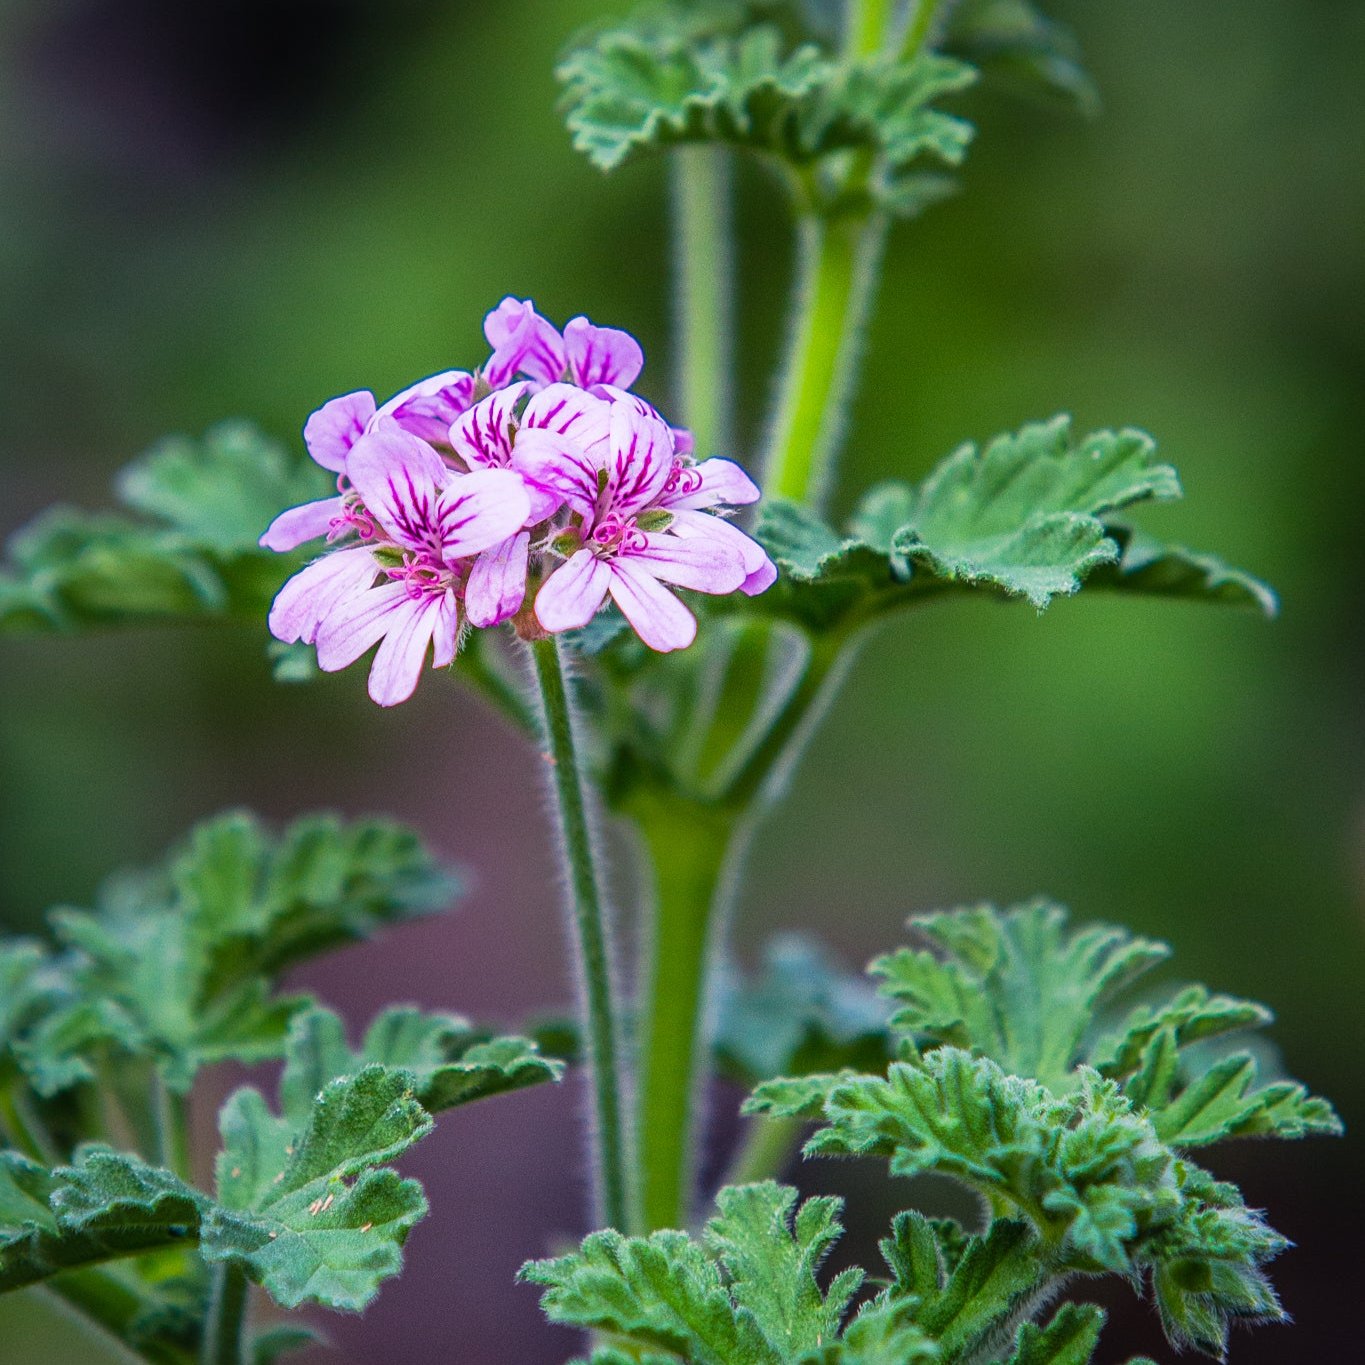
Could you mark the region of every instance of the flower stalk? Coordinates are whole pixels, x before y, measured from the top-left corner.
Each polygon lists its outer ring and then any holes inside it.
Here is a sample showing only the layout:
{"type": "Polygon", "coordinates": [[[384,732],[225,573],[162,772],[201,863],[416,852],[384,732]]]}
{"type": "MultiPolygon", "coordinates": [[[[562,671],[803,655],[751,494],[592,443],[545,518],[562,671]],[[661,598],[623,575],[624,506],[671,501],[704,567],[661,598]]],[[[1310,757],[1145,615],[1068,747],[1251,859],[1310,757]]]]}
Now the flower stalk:
{"type": "Polygon", "coordinates": [[[245,1270],[233,1262],[224,1262],[215,1266],[212,1273],[209,1307],[200,1353],[200,1365],[245,1365],[245,1327],[249,1288],[245,1270]]]}
{"type": "Polygon", "coordinates": [[[624,1230],[630,1225],[631,1196],[624,1108],[620,1041],[606,913],[575,742],[573,721],[560,644],[553,636],[531,640],[530,649],[543,707],[543,725],[571,901],[583,1005],[584,1031],[593,1095],[596,1196],[598,1224],[624,1230]]]}

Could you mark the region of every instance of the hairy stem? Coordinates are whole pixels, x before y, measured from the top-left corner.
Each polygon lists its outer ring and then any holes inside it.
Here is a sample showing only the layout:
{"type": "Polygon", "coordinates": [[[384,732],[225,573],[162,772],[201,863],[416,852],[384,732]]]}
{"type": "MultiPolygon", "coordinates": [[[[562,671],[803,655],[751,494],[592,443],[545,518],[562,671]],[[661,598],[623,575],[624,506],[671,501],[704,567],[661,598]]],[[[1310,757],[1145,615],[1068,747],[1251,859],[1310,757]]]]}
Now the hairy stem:
{"type": "Polygon", "coordinates": [[[171,1091],[159,1073],[154,1073],[152,1082],[154,1097],[153,1109],[157,1139],[157,1160],[163,1166],[171,1170],[183,1180],[192,1181],[189,1135],[188,1098],[171,1091]]]}
{"type": "Polygon", "coordinates": [[[896,6],[895,0],[848,0],[844,48],[846,55],[854,59],[875,56],[885,44],[896,6]]]}
{"type": "Polygon", "coordinates": [[[863,336],[873,298],[888,225],[885,214],[828,220],[807,211],[798,218],[798,253],[793,315],[774,418],[770,426],[765,481],[766,492],[819,506],[828,491],[832,464],[844,431],[846,410],[853,389],[863,336]]]}
{"type": "Polygon", "coordinates": [[[248,1283],[244,1269],[232,1262],[222,1262],[213,1267],[208,1311],[200,1353],[200,1365],[245,1365],[245,1324],[248,1301],[248,1283]]]}
{"type": "Polygon", "coordinates": [[[804,1125],[800,1119],[785,1117],[757,1116],[748,1120],[745,1133],[723,1182],[729,1186],[779,1178],[792,1157],[804,1125]]]}
{"type": "Polygon", "coordinates": [[[741,837],[733,814],[661,799],[637,816],[653,869],[655,894],[652,932],[646,946],[637,1125],[641,1140],[640,1166],[642,1231],[686,1227],[691,1209],[700,1121],[697,1098],[706,1075],[706,997],[718,923],[722,918],[729,875],[741,837]]]}
{"type": "Polygon", "coordinates": [[[576,750],[573,721],[559,642],[552,637],[533,640],[530,647],[543,705],[543,721],[571,899],[582,989],[586,1048],[593,1088],[596,1186],[598,1224],[626,1230],[630,1221],[631,1199],[620,1058],[619,1035],[605,907],[576,750]]]}
{"type": "Polygon", "coordinates": [[[693,431],[699,457],[731,451],[733,440],[731,424],[734,329],[733,313],[734,259],[731,214],[731,155],[721,147],[696,146],[678,149],[671,158],[671,173],[677,375],[677,394],[682,421],[693,431]]]}
{"type": "Polygon", "coordinates": [[[931,34],[935,18],[942,7],[943,0],[915,0],[910,21],[900,48],[900,60],[909,60],[918,54],[925,46],[931,34]]]}
{"type": "Polygon", "coordinates": [[[0,1089],[0,1126],[16,1149],[34,1160],[47,1165],[59,1164],[60,1155],[37,1114],[33,1113],[22,1092],[9,1088],[0,1089]]]}

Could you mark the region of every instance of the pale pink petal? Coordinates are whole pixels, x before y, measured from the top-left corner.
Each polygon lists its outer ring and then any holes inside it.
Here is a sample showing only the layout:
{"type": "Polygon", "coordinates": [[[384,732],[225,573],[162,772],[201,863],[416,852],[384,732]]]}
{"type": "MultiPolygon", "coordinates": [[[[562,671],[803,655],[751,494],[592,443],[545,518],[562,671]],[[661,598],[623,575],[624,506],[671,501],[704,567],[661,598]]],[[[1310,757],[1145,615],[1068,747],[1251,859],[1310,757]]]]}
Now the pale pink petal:
{"type": "Polygon", "coordinates": [[[336,473],[344,472],[349,451],[365,430],[375,413],[375,399],[369,391],[357,391],[330,400],[309,417],[303,429],[304,440],[310,455],[317,464],[336,473]]]}
{"type": "Polygon", "coordinates": [[[433,526],[441,557],[447,562],[489,549],[521,529],[526,524],[531,508],[530,496],[520,475],[512,470],[486,469],[463,475],[451,475],[436,504],[433,526]]]}
{"type": "Polygon", "coordinates": [[[721,506],[742,506],[758,501],[761,495],[759,488],[737,463],[723,458],[711,458],[694,465],[686,465],[681,468],[675,487],[661,495],[658,505],[670,509],[697,509],[721,506]]]}
{"type": "Polygon", "coordinates": [[[535,616],[545,630],[554,633],[581,628],[594,616],[604,600],[613,576],[606,564],[589,550],[584,549],[577,552],[549,576],[536,597],[535,616]]]}
{"type": "Polygon", "coordinates": [[[320,624],[341,602],[364,595],[379,573],[370,551],[363,547],[354,547],[324,555],[290,578],[276,596],[268,618],[269,629],[275,637],[287,643],[299,641],[313,643],[320,624]]]}
{"type": "Polygon", "coordinates": [[[563,339],[570,371],[575,383],[585,388],[604,383],[628,390],[639,376],[644,364],[643,350],[635,339],[623,330],[595,326],[585,316],[572,319],[566,326],[563,339]]]}
{"type": "Polygon", "coordinates": [[[519,374],[539,383],[552,383],[562,379],[566,365],[563,340],[552,324],[538,314],[529,300],[518,300],[508,297],[485,321],[485,335],[494,351],[482,373],[492,388],[501,388],[519,374]]]}
{"type": "Polygon", "coordinates": [[[524,600],[527,576],[529,533],[522,531],[479,555],[474,561],[465,590],[465,607],[467,619],[475,627],[490,627],[508,619],[516,613],[524,600]]]}
{"type": "Polygon", "coordinates": [[[506,467],[511,461],[513,423],[516,406],[530,386],[522,382],[493,392],[456,419],[449,429],[448,439],[455,452],[471,468],[506,467]]]}
{"type": "Polygon", "coordinates": [[[675,585],[714,595],[723,595],[737,590],[746,577],[746,569],[739,548],[718,537],[712,538],[699,535],[682,538],[668,534],[649,533],[644,536],[645,545],[640,548],[622,547],[616,558],[615,563],[637,566],[653,577],[675,585]]]}
{"type": "Polygon", "coordinates": [[[675,453],[680,456],[691,456],[695,449],[695,437],[690,429],[678,427],[672,427],[675,453]]]}
{"type": "Polygon", "coordinates": [[[341,497],[333,497],[291,508],[277,516],[258,541],[262,547],[278,552],[287,552],[315,538],[328,534],[333,519],[341,515],[343,504],[341,497]]]}
{"type": "Polygon", "coordinates": [[[671,534],[682,539],[697,538],[718,540],[732,547],[741,559],[746,576],[738,588],[749,596],[755,596],[770,587],[777,577],[776,567],[760,544],[731,523],[711,513],[688,509],[674,510],[674,520],[669,529],[671,534]]]}
{"type": "Polygon", "coordinates": [[[691,611],[642,566],[619,557],[611,563],[610,594],[643,642],[658,653],[689,647],[697,635],[697,622],[691,611]]]}
{"type": "Polygon", "coordinates": [[[447,443],[451,423],[470,406],[474,391],[474,377],[466,371],[452,370],[436,374],[423,379],[396,394],[380,407],[369,425],[372,430],[383,418],[392,418],[406,431],[424,441],[438,446],[447,443]]]}
{"type": "Polygon", "coordinates": [[[430,549],[441,543],[436,521],[440,491],[452,475],[447,466],[430,446],[387,419],[357,442],[348,459],[347,475],[368,510],[394,539],[406,547],[430,549]]]}
{"type": "Polygon", "coordinates": [[[389,707],[408,700],[416,689],[435,632],[441,621],[445,595],[409,600],[391,612],[388,627],[373,662],[369,676],[368,689],[371,699],[382,707],[389,707]]]}
{"type": "Polygon", "coordinates": [[[454,592],[449,590],[439,600],[440,606],[437,623],[433,635],[433,668],[443,668],[449,666],[453,661],[457,652],[459,619],[458,608],[454,592]]]}
{"type": "Polygon", "coordinates": [[[521,424],[523,430],[530,428],[543,429],[571,440],[584,450],[595,452],[600,447],[605,448],[610,432],[611,408],[609,403],[566,384],[551,384],[534,396],[527,405],[521,424]]]}
{"type": "Polygon", "coordinates": [[[673,467],[674,457],[671,429],[646,406],[619,400],[612,407],[607,493],[603,509],[628,516],[654,504],[666,486],[673,467]]]}
{"type": "Polygon", "coordinates": [[[591,517],[598,498],[600,465],[597,459],[573,442],[546,430],[523,427],[519,432],[512,452],[512,465],[532,490],[538,490],[541,496],[533,496],[532,515],[538,520],[550,515],[564,502],[585,517],[591,517]]]}
{"type": "Polygon", "coordinates": [[[339,602],[317,628],[316,639],[319,668],[328,672],[339,671],[354,662],[382,637],[415,601],[404,583],[388,582],[339,602]]]}

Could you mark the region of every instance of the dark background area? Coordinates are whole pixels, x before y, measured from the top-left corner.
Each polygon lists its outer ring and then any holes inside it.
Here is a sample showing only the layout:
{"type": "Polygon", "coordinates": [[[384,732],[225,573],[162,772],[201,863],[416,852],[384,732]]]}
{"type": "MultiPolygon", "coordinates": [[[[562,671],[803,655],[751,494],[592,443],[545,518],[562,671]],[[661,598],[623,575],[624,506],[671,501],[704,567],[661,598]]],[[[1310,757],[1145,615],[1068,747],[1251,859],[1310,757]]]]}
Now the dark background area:
{"type": "MultiPolygon", "coordinates": [[[[1175,944],[1177,973],[1272,1004],[1287,1067],[1364,1124],[1365,746],[1362,639],[1365,388],[1362,384],[1365,6],[1345,0],[1055,0],[1080,33],[1106,104],[1096,123],[984,93],[970,102],[981,131],[957,199],[895,235],[844,466],[842,501],[880,476],[920,473],[955,444],[1067,408],[1082,427],[1130,423],[1151,429],[1183,474],[1189,500],[1144,524],[1258,571],[1283,593],[1279,621],[1159,602],[1063,601],[1045,615],[987,604],[927,610],[875,638],[757,849],[736,928],[742,958],[780,926],[823,933],[851,966],[896,943],[907,913],[982,898],[1010,901],[1041,891],[1175,944]]],[[[0,534],[57,500],[103,506],[114,470],[160,435],[246,414],[286,440],[325,396],[361,386],[385,395],[417,376],[481,358],[481,316],[508,291],[635,330],[650,356],[644,391],[669,396],[662,167],[641,165],[605,180],[572,152],[554,111],[553,59],[567,36],[605,7],[583,0],[442,4],[403,0],[11,0],[0,4],[0,534]]],[[[356,1022],[395,999],[514,1025],[568,996],[539,763],[483,706],[440,677],[394,713],[369,706],[360,669],[299,689],[271,683],[260,630],[207,630],[0,642],[0,922],[28,930],[52,903],[85,903],[106,871],[153,857],[199,816],[242,803],[280,819],[317,806],[400,815],[473,873],[476,890],[455,912],[321,962],[300,977],[356,1022]]],[[[434,1212],[409,1241],[409,1267],[363,1319],[328,1318],[334,1362],[552,1365],[574,1352],[571,1334],[546,1327],[514,1268],[581,1232],[579,1092],[572,1083],[453,1113],[404,1165],[426,1181],[434,1212]]],[[[1297,1323],[1236,1338],[1235,1362],[1353,1361],[1362,1270],[1358,1149],[1352,1139],[1293,1147],[1245,1144],[1211,1158],[1295,1243],[1274,1276],[1297,1323]]],[[[786,231],[770,187],[744,177],[741,395],[747,435],[761,418],[784,303],[786,231]]],[[[0,1301],[0,1361],[84,1364],[105,1358],[32,1297],[0,1301]]],[[[867,1255],[896,1198],[877,1168],[808,1163],[802,1185],[849,1196],[850,1249],[867,1255]]],[[[1169,1356],[1149,1312],[1121,1290],[1100,1360],[1169,1356]]],[[[719,1126],[732,1126],[735,1094],[715,1101],[719,1126]]],[[[196,1117],[209,1140],[213,1095],[196,1117]]]]}

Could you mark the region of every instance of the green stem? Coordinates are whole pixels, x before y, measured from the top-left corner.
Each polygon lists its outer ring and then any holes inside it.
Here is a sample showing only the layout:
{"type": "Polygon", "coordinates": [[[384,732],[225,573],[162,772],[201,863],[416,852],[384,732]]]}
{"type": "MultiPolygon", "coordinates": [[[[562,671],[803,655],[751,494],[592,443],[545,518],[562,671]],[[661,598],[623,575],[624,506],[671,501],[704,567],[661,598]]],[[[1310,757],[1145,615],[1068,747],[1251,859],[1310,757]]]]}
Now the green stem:
{"type": "Polygon", "coordinates": [[[916,0],[911,19],[900,48],[900,60],[905,61],[912,59],[924,48],[930,36],[935,17],[942,4],[942,0],[916,0]]]}
{"type": "Polygon", "coordinates": [[[798,218],[798,254],[794,313],[775,416],[770,429],[765,484],[767,493],[818,505],[828,490],[832,462],[843,433],[847,405],[853,388],[861,344],[873,297],[888,225],[885,215],[877,213],[865,218],[824,218],[806,211],[798,218]]]}
{"type": "Polygon", "coordinates": [[[881,51],[887,39],[890,23],[895,7],[895,0],[849,0],[845,36],[845,54],[855,60],[874,56],[881,51]]]}
{"type": "Polygon", "coordinates": [[[42,1164],[55,1165],[60,1162],[60,1155],[37,1115],[33,1114],[22,1095],[12,1088],[0,1089],[0,1122],[17,1150],[42,1164]]]}
{"type": "Polygon", "coordinates": [[[245,1325],[248,1302],[248,1284],[245,1272],[238,1264],[228,1261],[219,1263],[213,1268],[209,1305],[200,1352],[200,1365],[244,1365],[245,1325]]]}
{"type": "Polygon", "coordinates": [[[748,1120],[746,1130],[725,1179],[725,1184],[742,1184],[779,1178],[790,1161],[803,1127],[802,1120],[786,1117],[757,1116],[748,1120]]]}
{"type": "Polygon", "coordinates": [[[133,1361],[147,1361],[157,1365],[189,1365],[190,1354],[179,1348],[152,1340],[137,1350],[126,1342],[135,1321],[155,1306],[129,1285],[114,1275],[99,1269],[68,1272],[54,1277],[41,1286],[41,1293],[86,1328],[97,1328],[101,1339],[114,1343],[122,1358],[133,1361]]]}
{"type": "Polygon", "coordinates": [[[187,1182],[192,1181],[189,1135],[188,1098],[172,1091],[157,1071],[153,1076],[154,1116],[156,1126],[158,1162],[187,1182]]]}
{"type": "Polygon", "coordinates": [[[699,458],[732,450],[731,410],[734,339],[733,301],[734,259],[731,214],[731,164],[729,152],[719,147],[700,146],[679,148],[672,156],[671,171],[678,402],[681,419],[693,432],[699,458]]]}
{"type": "Polygon", "coordinates": [[[646,944],[637,1127],[640,1135],[641,1216],[644,1230],[687,1227],[692,1202],[699,1117],[696,1101],[706,1073],[705,1007],[710,963],[729,878],[743,839],[735,814],[681,801],[654,800],[636,813],[653,869],[655,898],[651,937],[646,944]]]}
{"type": "Polygon", "coordinates": [[[617,1016],[613,1000],[612,969],[605,910],[574,737],[574,728],[559,642],[554,637],[532,640],[530,647],[543,705],[543,720],[571,897],[584,1001],[584,1030],[594,1098],[598,1223],[624,1230],[629,1226],[631,1206],[617,1016]]]}

